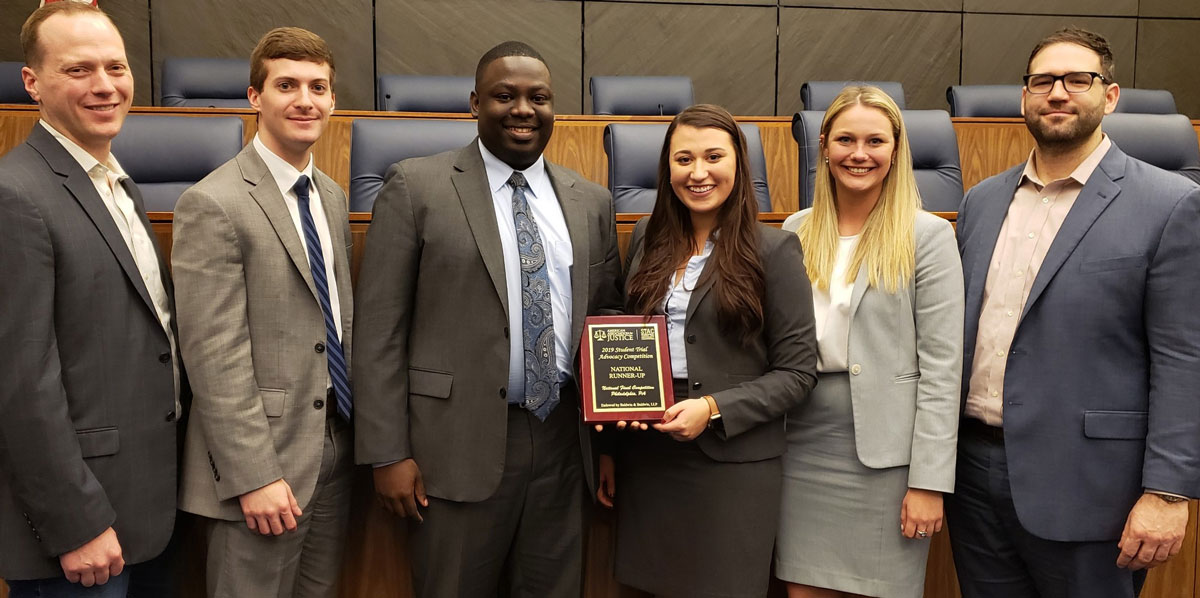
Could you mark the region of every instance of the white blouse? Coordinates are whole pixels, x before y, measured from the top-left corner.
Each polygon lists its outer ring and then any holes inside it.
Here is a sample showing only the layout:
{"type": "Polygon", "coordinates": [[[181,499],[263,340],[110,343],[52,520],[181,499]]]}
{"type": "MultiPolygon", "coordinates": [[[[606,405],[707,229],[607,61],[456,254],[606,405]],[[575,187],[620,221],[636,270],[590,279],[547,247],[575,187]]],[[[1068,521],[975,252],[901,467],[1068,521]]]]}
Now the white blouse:
{"type": "Polygon", "coordinates": [[[846,273],[853,253],[859,239],[859,235],[839,237],[837,255],[828,290],[819,289],[815,283],[812,288],[813,294],[815,324],[818,349],[817,372],[839,372],[848,370],[848,344],[850,320],[850,307],[853,290],[853,283],[846,283],[846,273]]]}
{"type": "Polygon", "coordinates": [[[685,332],[686,315],[692,294],[698,283],[707,261],[713,250],[714,245],[711,237],[706,243],[700,255],[691,256],[683,273],[682,280],[678,280],[678,276],[672,275],[671,287],[664,299],[662,307],[666,318],[669,350],[673,377],[677,379],[686,379],[688,375],[686,355],[685,332]]]}

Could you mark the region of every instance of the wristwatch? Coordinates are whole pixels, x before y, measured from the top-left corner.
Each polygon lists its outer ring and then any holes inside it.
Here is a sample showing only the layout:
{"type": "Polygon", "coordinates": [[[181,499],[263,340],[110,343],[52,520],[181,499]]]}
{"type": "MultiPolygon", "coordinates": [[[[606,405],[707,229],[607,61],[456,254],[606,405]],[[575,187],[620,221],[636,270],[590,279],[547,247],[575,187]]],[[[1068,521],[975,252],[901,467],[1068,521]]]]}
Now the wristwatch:
{"type": "Polygon", "coordinates": [[[1180,502],[1184,502],[1188,500],[1186,497],[1179,496],[1157,492],[1147,492],[1153,495],[1160,499],[1169,504],[1175,504],[1180,502]]]}
{"type": "Polygon", "coordinates": [[[702,398],[707,402],[710,410],[709,420],[708,424],[710,427],[722,417],[720,413],[714,398],[710,395],[704,395],[702,398]]]}

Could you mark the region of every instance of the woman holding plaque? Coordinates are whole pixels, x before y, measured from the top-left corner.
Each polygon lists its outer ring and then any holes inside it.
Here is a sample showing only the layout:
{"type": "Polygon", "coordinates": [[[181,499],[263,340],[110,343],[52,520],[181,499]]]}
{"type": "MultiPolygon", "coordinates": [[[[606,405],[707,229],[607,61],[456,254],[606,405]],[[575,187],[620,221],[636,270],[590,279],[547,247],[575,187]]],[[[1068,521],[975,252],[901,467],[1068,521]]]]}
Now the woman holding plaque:
{"type": "Polygon", "coordinates": [[[904,124],[895,102],[876,87],[847,87],[834,101],[822,120],[813,206],[788,218],[783,229],[796,232],[802,244],[816,320],[819,383],[808,400],[788,414],[781,523],[775,560],[776,575],[788,582],[789,598],[862,596],[918,598],[922,597],[929,538],[943,527],[942,493],[953,491],[963,339],[963,278],[953,230],[947,221],[921,210],[904,124]]]}
{"type": "Polygon", "coordinates": [[[811,299],[797,237],[759,223],[743,134],[730,114],[716,105],[696,105],[678,114],[669,126],[660,155],[656,203],[651,215],[636,225],[630,245],[626,282],[626,307],[629,314],[665,314],[676,402],[650,430],[612,434],[615,457],[602,455],[598,499],[607,506],[617,505],[616,579],[659,596],[700,597],[760,597],[766,594],[779,509],[785,414],[807,396],[815,383],[815,342],[811,299]]]}

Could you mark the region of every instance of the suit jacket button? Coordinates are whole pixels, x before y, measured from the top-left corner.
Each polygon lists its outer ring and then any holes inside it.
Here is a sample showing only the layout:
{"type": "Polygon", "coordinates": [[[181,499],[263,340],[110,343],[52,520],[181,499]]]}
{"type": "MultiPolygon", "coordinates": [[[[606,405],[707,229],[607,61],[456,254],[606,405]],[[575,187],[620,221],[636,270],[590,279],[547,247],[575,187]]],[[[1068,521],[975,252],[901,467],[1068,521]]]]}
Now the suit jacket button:
{"type": "Polygon", "coordinates": [[[162,353],[158,358],[160,362],[161,363],[165,364],[170,362],[171,358],[170,354],[168,353],[162,353]]]}
{"type": "Polygon", "coordinates": [[[325,404],[323,400],[319,399],[318,399],[313,402],[313,404],[314,408],[318,410],[319,410],[323,408],[325,404]]]}
{"type": "Polygon", "coordinates": [[[220,482],[221,481],[221,477],[219,474],[215,474],[214,478],[216,482],[220,482]]]}
{"type": "Polygon", "coordinates": [[[861,372],[861,368],[860,364],[853,364],[850,368],[849,370],[852,375],[859,375],[861,372]]]}
{"type": "Polygon", "coordinates": [[[510,338],[510,332],[509,327],[505,326],[503,330],[505,340],[510,338]]]}
{"type": "Polygon", "coordinates": [[[316,353],[323,353],[325,350],[325,344],[321,342],[317,342],[314,348],[314,349],[316,353]]]}
{"type": "Polygon", "coordinates": [[[169,423],[174,421],[176,416],[176,415],[173,410],[167,414],[165,418],[165,421],[169,423]]]}
{"type": "Polygon", "coordinates": [[[690,344],[694,344],[696,342],[696,338],[694,334],[690,335],[687,335],[686,342],[690,344]]]}
{"type": "Polygon", "coordinates": [[[499,394],[500,398],[505,399],[506,397],[506,389],[502,387],[502,388],[499,389],[499,394]]]}
{"type": "Polygon", "coordinates": [[[695,382],[692,384],[692,388],[695,389],[700,389],[702,386],[701,382],[695,382]]]}

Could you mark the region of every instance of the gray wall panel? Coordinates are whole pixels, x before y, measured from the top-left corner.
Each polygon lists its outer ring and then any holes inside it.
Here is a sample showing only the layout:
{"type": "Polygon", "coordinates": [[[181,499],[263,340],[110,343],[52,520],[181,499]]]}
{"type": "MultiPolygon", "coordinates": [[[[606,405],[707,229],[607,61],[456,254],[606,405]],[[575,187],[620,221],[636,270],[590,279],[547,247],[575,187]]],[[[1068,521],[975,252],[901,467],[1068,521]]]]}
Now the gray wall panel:
{"type": "Polygon", "coordinates": [[[1146,17],[1177,17],[1200,18],[1200,2],[1175,0],[1140,0],[1139,15],[1146,17]]]}
{"type": "Polygon", "coordinates": [[[24,21],[38,4],[37,0],[23,0],[19,2],[15,1],[0,2],[0,61],[23,61],[19,40],[19,32],[24,21]]]}
{"type": "MultiPolygon", "coordinates": [[[[696,102],[720,104],[735,114],[774,114],[774,98],[776,8],[733,6],[684,6],[602,2],[585,2],[585,44],[584,83],[592,75],[686,75],[692,77],[696,102]],[[720,32],[701,37],[694,32],[720,32]]],[[[585,97],[586,112],[591,112],[590,96],[585,97]]]]}
{"type": "Polygon", "coordinates": [[[945,88],[958,82],[961,32],[959,13],[947,13],[887,11],[851,11],[820,9],[786,8],[781,12],[779,52],[780,60],[778,114],[787,115],[801,109],[800,88],[807,80],[896,80],[904,84],[907,107],[915,109],[945,109],[945,88]],[[871,36],[865,32],[879,32],[871,36]]]}
{"type": "Polygon", "coordinates": [[[1135,18],[1108,18],[1062,17],[1031,15],[997,15],[967,14],[964,18],[964,37],[966,41],[962,58],[962,84],[1019,84],[1025,71],[1030,51],[1041,38],[1066,25],[1076,25],[1099,33],[1107,38],[1113,50],[1117,81],[1126,84],[1133,81],[1137,22],[1135,18]]]}
{"type": "Polygon", "coordinates": [[[325,39],[334,54],[337,70],[335,89],[338,109],[373,109],[373,78],[372,0],[304,0],[300,2],[246,2],[242,0],[206,0],[202,2],[157,1],[152,4],[154,24],[154,67],[157,73],[164,57],[219,57],[248,59],[259,38],[270,29],[280,26],[297,26],[311,30],[325,39]]]}
{"type": "Polygon", "coordinates": [[[1167,89],[1173,92],[1178,110],[1193,117],[1200,115],[1200,89],[1196,84],[1200,79],[1200,62],[1193,58],[1200,55],[1200,20],[1163,20],[1141,19],[1138,35],[1137,61],[1138,66],[1135,86],[1140,88],[1167,89]]]}
{"type": "Polygon", "coordinates": [[[556,112],[564,114],[581,113],[581,3],[544,0],[505,0],[502,4],[491,0],[376,0],[378,74],[473,75],[479,58],[490,48],[503,41],[516,40],[527,42],[539,51],[547,61],[552,74],[556,112]]]}
{"type": "Polygon", "coordinates": [[[964,0],[781,0],[780,5],[788,7],[832,8],[855,8],[926,11],[945,11],[962,12],[964,0]]]}
{"type": "MultiPolygon", "coordinates": [[[[622,0],[623,2],[632,3],[661,4],[665,3],[676,4],[722,5],[770,6],[773,7],[777,5],[776,0],[622,0]]],[[[578,0],[569,0],[572,1],[580,1],[578,0]]]]}
{"type": "Polygon", "coordinates": [[[969,12],[1018,14],[1039,14],[1101,16],[1137,16],[1139,0],[1001,0],[964,0],[964,11],[969,12]]]}

